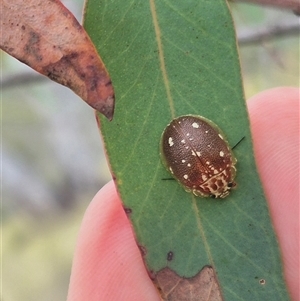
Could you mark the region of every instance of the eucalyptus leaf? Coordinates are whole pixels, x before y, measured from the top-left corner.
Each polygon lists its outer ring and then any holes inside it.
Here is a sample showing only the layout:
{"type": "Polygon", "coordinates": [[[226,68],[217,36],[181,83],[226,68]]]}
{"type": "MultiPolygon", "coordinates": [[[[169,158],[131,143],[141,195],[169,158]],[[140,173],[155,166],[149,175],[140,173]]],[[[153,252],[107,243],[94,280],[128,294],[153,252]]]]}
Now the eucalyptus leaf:
{"type": "Polygon", "coordinates": [[[110,122],[99,116],[101,130],[112,174],[125,207],[130,209],[130,217],[138,243],[144,251],[144,261],[156,284],[160,272],[170,270],[182,279],[191,278],[203,271],[211,272],[212,267],[218,283],[222,300],[289,300],[282,272],[282,265],[278,245],[271,222],[267,205],[255,164],[248,118],[243,92],[240,67],[233,22],[227,4],[224,0],[156,1],[126,1],[122,0],[110,1],[90,0],[86,2],[85,26],[103,59],[111,76],[115,91],[116,101],[114,120],[110,122]],[[246,137],[233,151],[237,159],[236,188],[224,199],[199,198],[185,191],[176,181],[164,180],[171,177],[160,160],[160,141],[163,130],[174,117],[188,114],[200,115],[211,120],[221,128],[232,147],[242,138],[246,137]]]}

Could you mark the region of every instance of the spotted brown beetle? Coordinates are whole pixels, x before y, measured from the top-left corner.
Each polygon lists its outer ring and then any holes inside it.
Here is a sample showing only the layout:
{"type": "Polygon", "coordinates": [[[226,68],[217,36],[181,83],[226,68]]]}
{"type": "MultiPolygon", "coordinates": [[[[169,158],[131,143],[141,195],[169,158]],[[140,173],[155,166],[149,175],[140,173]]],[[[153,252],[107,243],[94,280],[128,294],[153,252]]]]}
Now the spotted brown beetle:
{"type": "Polygon", "coordinates": [[[163,162],[166,167],[177,181],[183,186],[186,191],[191,192],[197,196],[205,197],[224,198],[229,195],[230,191],[236,184],[234,180],[236,173],[235,165],[237,161],[233,154],[229,145],[218,126],[211,121],[201,116],[190,115],[186,115],[175,118],[167,126],[162,134],[161,143],[161,154],[163,162]]]}

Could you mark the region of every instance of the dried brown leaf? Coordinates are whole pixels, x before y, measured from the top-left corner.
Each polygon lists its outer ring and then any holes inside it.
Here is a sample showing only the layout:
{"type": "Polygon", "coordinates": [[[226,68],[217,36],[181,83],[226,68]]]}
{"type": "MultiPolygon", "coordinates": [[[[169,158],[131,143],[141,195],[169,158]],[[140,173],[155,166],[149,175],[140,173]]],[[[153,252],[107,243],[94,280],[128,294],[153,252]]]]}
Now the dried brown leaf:
{"type": "Polygon", "coordinates": [[[182,277],[178,275],[172,270],[167,267],[159,271],[155,276],[154,281],[160,292],[162,299],[166,301],[221,301],[223,300],[217,279],[214,271],[211,266],[206,266],[194,276],[189,278],[182,277]]]}
{"type": "Polygon", "coordinates": [[[1,20],[1,25],[0,48],[37,71],[55,81],[70,88],[91,106],[111,120],[113,116],[114,108],[114,93],[111,81],[108,73],[91,40],[83,28],[77,21],[73,15],[57,0],[16,0],[12,1],[0,0],[1,20]]]}

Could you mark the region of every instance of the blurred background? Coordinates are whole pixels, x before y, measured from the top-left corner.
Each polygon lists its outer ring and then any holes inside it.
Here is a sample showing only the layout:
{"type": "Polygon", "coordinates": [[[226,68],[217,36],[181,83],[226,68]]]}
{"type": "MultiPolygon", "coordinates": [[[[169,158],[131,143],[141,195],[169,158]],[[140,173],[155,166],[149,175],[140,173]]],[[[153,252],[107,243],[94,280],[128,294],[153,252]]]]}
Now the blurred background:
{"type": "MultiPolygon", "coordinates": [[[[1,51],[1,110],[2,142],[1,146],[2,196],[2,301],[35,301],[66,300],[72,259],[78,232],[85,210],[96,192],[111,178],[104,154],[101,140],[95,120],[94,111],[72,92],[66,88],[52,82],[1,51]]],[[[291,12],[246,4],[235,3],[231,5],[237,30],[246,98],[266,89],[278,86],[299,86],[299,18],[291,12]]],[[[70,0],[62,2],[80,21],[83,7],[83,0],[70,0]]]]}

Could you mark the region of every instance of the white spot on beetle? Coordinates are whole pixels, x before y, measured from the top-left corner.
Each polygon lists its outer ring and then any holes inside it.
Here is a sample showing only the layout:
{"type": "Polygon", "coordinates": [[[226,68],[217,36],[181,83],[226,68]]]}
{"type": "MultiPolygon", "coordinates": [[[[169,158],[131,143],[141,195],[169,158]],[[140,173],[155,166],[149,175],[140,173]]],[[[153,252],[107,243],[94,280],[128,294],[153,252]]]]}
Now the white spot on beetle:
{"type": "Polygon", "coordinates": [[[183,177],[184,179],[188,179],[188,175],[186,173],[183,177]]]}
{"type": "Polygon", "coordinates": [[[200,157],[201,155],[201,153],[200,152],[196,152],[197,156],[200,157]]]}
{"type": "Polygon", "coordinates": [[[183,163],[184,163],[187,161],[185,160],[180,161],[183,163]]]}
{"type": "Polygon", "coordinates": [[[183,143],[184,145],[185,141],[184,139],[180,141],[182,142],[180,143],[183,143]]]}
{"type": "Polygon", "coordinates": [[[192,124],[193,129],[194,128],[199,128],[199,124],[195,122],[192,124]]]}
{"type": "Polygon", "coordinates": [[[219,155],[220,153],[220,157],[224,157],[224,152],[222,151],[220,151],[219,155]]]}
{"type": "Polygon", "coordinates": [[[191,167],[191,164],[189,163],[186,165],[189,167],[191,167]]]}
{"type": "Polygon", "coordinates": [[[202,180],[205,181],[207,180],[207,176],[203,174],[202,176],[202,180]]]}
{"type": "Polygon", "coordinates": [[[206,135],[209,131],[207,130],[205,131],[206,135]]]}
{"type": "Polygon", "coordinates": [[[171,137],[169,137],[168,142],[170,147],[172,147],[174,145],[173,138],[171,137]]]}

